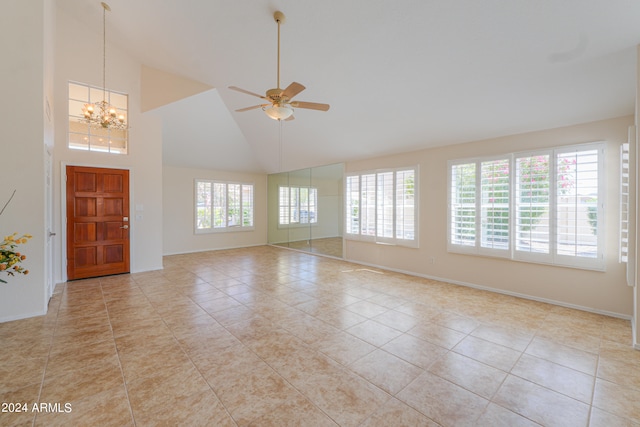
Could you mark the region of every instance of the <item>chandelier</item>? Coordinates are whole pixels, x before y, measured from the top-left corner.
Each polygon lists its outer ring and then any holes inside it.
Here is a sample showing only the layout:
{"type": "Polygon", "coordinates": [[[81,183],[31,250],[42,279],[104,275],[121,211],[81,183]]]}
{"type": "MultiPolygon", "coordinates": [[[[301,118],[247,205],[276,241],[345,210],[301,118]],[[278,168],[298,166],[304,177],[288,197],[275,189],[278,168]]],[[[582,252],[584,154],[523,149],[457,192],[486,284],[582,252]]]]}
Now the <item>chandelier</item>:
{"type": "Polygon", "coordinates": [[[103,96],[102,101],[84,104],[82,111],[82,117],[81,121],[97,127],[112,129],[125,130],[127,127],[125,116],[122,114],[118,114],[117,109],[108,103],[106,95],[106,11],[112,11],[107,3],[101,2],[103,9],[103,72],[102,76],[103,84],[103,96]]]}

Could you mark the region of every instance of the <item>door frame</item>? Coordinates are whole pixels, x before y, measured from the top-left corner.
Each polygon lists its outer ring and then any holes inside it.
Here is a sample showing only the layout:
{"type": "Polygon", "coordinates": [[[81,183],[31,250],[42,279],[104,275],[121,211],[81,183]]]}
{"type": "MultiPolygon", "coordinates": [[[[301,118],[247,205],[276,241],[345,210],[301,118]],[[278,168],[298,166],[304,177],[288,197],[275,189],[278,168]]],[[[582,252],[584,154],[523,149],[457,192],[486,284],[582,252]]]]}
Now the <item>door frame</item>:
{"type": "Polygon", "coordinates": [[[54,236],[56,236],[54,222],[54,171],[53,148],[45,145],[45,236],[44,240],[45,244],[45,260],[44,264],[46,289],[45,300],[47,306],[54,292],[56,284],[55,281],[55,265],[54,236]]]}
{"type": "MultiPolygon", "coordinates": [[[[67,269],[68,262],[67,257],[67,207],[66,209],[67,201],[66,193],[67,185],[67,166],[127,170],[129,171],[129,205],[132,206],[133,194],[133,168],[130,166],[122,166],[110,164],[109,165],[77,162],[69,162],[61,161],[61,220],[61,244],[60,257],[62,282],[68,282],[67,269]]],[[[130,226],[129,233],[129,251],[130,271],[133,272],[134,261],[135,257],[133,251],[131,250],[134,246],[135,232],[135,227],[130,226]]],[[[130,225],[134,222],[130,220],[130,225]]]]}

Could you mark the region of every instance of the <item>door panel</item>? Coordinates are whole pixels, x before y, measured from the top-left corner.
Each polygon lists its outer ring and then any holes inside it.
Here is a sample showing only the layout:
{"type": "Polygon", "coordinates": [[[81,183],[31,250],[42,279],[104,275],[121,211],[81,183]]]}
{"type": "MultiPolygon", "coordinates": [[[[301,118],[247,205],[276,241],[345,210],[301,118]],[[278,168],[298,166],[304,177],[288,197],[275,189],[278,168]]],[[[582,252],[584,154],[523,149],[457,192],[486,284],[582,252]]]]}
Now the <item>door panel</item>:
{"type": "Polygon", "coordinates": [[[130,252],[129,239],[129,170],[67,166],[67,276],[69,280],[124,273],[129,273],[129,256],[130,252]]]}

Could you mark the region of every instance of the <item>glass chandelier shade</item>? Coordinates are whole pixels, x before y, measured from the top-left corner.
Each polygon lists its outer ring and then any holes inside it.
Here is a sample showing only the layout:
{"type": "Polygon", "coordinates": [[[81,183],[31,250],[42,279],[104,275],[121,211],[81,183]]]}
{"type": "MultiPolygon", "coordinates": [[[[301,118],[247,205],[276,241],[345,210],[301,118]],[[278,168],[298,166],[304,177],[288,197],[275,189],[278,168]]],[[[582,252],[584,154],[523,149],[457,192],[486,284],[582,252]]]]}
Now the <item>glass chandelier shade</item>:
{"type": "Polygon", "coordinates": [[[293,109],[288,105],[273,104],[275,105],[267,107],[263,109],[267,115],[271,118],[275,120],[285,120],[293,115],[293,109]]]}

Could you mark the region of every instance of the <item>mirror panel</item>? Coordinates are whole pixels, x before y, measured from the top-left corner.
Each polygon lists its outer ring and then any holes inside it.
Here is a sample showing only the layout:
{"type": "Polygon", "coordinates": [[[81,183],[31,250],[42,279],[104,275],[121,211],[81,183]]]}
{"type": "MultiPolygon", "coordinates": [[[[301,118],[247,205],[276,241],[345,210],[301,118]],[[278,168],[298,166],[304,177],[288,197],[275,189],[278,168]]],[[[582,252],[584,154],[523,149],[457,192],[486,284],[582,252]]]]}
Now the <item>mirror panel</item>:
{"type": "Polygon", "coordinates": [[[339,258],[343,258],[342,217],[344,164],[330,165],[268,175],[268,243],[297,250],[307,251],[339,258]]]}

